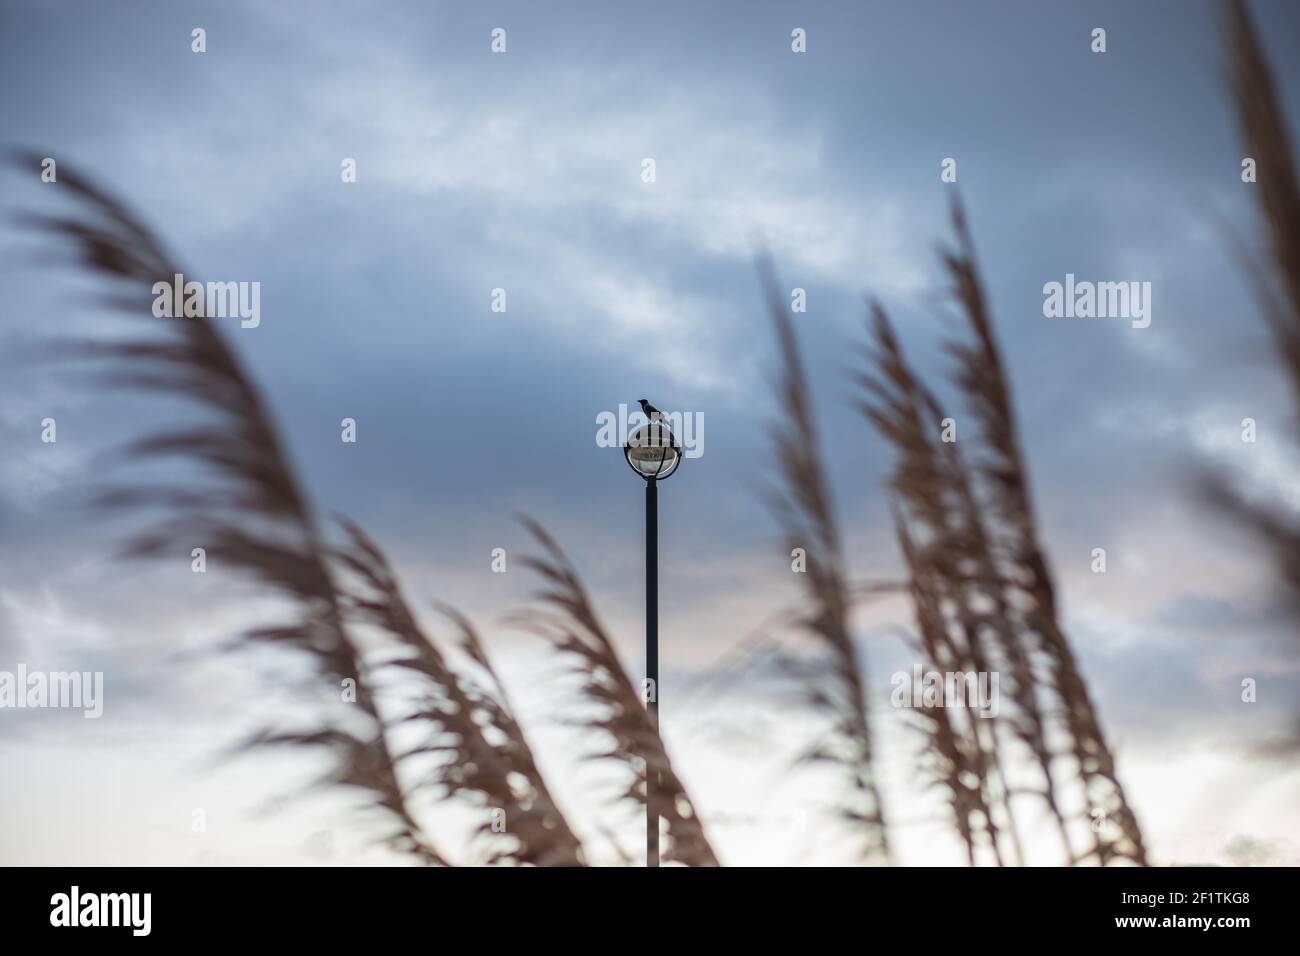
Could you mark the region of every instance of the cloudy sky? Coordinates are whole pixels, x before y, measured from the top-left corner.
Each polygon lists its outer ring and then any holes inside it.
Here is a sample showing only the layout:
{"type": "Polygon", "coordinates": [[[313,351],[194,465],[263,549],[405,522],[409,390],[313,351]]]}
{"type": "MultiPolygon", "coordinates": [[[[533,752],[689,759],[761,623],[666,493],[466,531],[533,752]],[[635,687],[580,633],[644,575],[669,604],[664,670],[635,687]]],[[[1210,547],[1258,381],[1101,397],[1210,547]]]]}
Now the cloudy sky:
{"type": "MultiPolygon", "coordinates": [[[[798,317],[856,577],[900,574],[881,483],[892,457],[848,404],[866,293],[882,298],[921,370],[941,371],[942,288],[936,257],[953,188],[965,198],[1014,387],[1038,505],[1067,621],[1158,862],[1300,862],[1297,771],[1249,753],[1286,722],[1300,678],[1265,565],[1246,543],[1198,507],[1186,483],[1192,461],[1213,458],[1250,487],[1295,494],[1294,418],[1230,238],[1255,234],[1227,97],[1216,12],[1210,3],[470,3],[16,2],[0,8],[0,124],[4,139],[91,174],[137,208],[197,275],[261,283],[261,326],[227,331],[275,406],[293,456],[320,511],[350,514],[384,544],[416,601],[450,600],[482,622],[566,800],[595,814],[546,651],[498,622],[531,591],[525,571],[490,572],[491,549],[525,550],[516,512],[539,517],[567,547],[637,670],[642,607],[641,489],[616,451],[596,445],[596,416],[639,398],[703,416],[704,450],[661,490],[662,695],[666,735],[727,862],[838,862],[819,793],[788,765],[804,726],[765,681],[703,681],[796,593],[785,549],[753,486],[765,468],[773,347],[753,268],[755,249],[770,249],[785,287],[806,289],[808,310],[798,317]],[[1152,283],[1152,323],[1043,317],[1043,284],[1065,278],[1152,283]],[[1257,444],[1237,440],[1243,417],[1258,421],[1257,444]],[[342,418],[358,422],[358,442],[339,442],[342,418]],[[1258,703],[1240,702],[1244,677],[1258,680],[1258,703]],[[943,159],[956,159],[957,186],[939,181],[943,159]],[[1095,547],[1107,548],[1107,574],[1089,570],[1095,547]],[[1107,52],[1090,52],[1093,28],[1107,30],[1107,52]],[[807,53],[791,52],[792,29],[806,30],[807,53]],[[495,27],[506,29],[507,53],[490,50],[495,27]],[[206,30],[206,53],[191,52],[193,29],[206,30]],[[507,290],[507,311],[489,308],[496,288],[507,290]]],[[[199,653],[257,615],[256,597],[217,575],[195,584],[185,544],[174,566],[124,564],[113,557],[114,529],[85,511],[107,450],[165,411],[116,400],[75,370],[31,359],[48,336],[111,321],[12,222],[12,212],[59,202],[35,168],[2,172],[5,225],[0,235],[0,666],[105,671],[105,717],[0,711],[0,863],[254,862],[375,860],[332,805],[264,806],[309,770],[266,755],[217,765],[214,757],[257,712],[291,705],[273,668],[199,653]],[[45,417],[58,421],[58,443],[39,441],[45,417]],[[206,810],[208,830],[192,833],[193,810],[206,810]]],[[[907,606],[884,601],[859,617],[891,802],[899,806],[902,862],[958,862],[960,850],[910,787],[916,739],[888,703],[888,674],[906,667],[907,606]]],[[[1292,5],[1252,3],[1300,126],[1300,64],[1285,61],[1300,26],[1292,5]]]]}

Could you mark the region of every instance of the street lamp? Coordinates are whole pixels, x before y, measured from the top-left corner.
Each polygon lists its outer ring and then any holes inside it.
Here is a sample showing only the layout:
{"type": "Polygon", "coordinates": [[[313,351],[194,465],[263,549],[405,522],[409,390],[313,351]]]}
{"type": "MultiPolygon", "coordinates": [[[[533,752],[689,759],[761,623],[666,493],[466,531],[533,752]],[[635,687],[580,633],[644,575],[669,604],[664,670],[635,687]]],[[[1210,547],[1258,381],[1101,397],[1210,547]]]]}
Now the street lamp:
{"type": "MultiPolygon", "coordinates": [[[[657,417],[636,429],[628,438],[624,450],[627,463],[646,483],[646,673],[649,689],[647,708],[653,728],[658,732],[658,696],[657,557],[658,528],[657,515],[657,482],[671,476],[681,462],[680,447],[666,423],[657,417]]],[[[648,758],[646,764],[647,867],[659,866],[659,818],[653,807],[652,790],[658,786],[657,774],[652,774],[648,758]]]]}

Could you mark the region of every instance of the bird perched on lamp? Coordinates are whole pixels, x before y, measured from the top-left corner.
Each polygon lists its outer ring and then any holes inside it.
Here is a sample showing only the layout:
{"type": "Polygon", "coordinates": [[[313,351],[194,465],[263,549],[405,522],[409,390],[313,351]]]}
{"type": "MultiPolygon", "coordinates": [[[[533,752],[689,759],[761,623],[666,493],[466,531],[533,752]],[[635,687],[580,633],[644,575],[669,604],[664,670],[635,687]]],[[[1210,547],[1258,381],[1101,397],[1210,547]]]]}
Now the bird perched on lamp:
{"type": "Polygon", "coordinates": [[[638,402],[648,419],[653,422],[662,420],[664,414],[645,399],[639,399],[638,402]]]}

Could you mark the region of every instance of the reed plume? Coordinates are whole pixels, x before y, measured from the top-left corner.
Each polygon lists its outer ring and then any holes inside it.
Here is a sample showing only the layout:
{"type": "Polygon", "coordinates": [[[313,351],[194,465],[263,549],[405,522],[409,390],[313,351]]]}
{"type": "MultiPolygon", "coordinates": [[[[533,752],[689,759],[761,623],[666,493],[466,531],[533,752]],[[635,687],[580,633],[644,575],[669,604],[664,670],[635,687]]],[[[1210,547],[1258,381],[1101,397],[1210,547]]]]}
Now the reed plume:
{"type": "MultiPolygon", "coordinates": [[[[937,441],[936,427],[941,418],[936,401],[907,363],[882,306],[871,303],[875,347],[867,354],[877,373],[856,376],[867,396],[858,407],[897,450],[897,463],[890,481],[896,530],[907,570],[919,640],[927,670],[939,673],[988,673],[996,667],[989,649],[990,633],[1003,634],[1007,628],[995,588],[991,589],[983,549],[987,536],[956,444],[937,441]]],[[[1024,859],[1011,807],[996,723],[966,708],[947,708],[941,702],[920,711],[933,781],[947,790],[955,825],[966,847],[969,862],[975,866],[980,846],[987,845],[996,864],[1024,859]]]]}
{"type": "MultiPolygon", "coordinates": [[[[105,507],[146,509],[151,519],[148,529],[132,536],[125,551],[135,557],[188,553],[191,542],[202,545],[214,563],[236,570],[292,602],[297,612],[291,622],[247,630],[245,641],[291,650],[312,664],[317,680],[338,689],[346,679],[356,681],[356,706],[321,715],[317,725],[307,730],[264,730],[249,745],[278,745],[326,751],[334,767],[325,780],[363,792],[387,821],[387,842],[429,864],[447,863],[412,816],[384,731],[385,722],[371,688],[371,674],[344,619],[343,599],[328,562],[329,551],[259,391],[212,321],[203,316],[159,320],[151,316],[151,290],[155,282],[172,283],[174,275],[185,274],[154,234],[124,206],[75,172],[63,168],[58,182],[77,204],[75,215],[29,215],[25,222],[54,239],[71,244],[82,267],[111,284],[103,300],[126,317],[147,318],[147,330],[136,335],[67,345],[70,354],[96,362],[104,382],[194,404],[204,415],[202,423],[152,434],[127,445],[123,452],[133,460],[178,459],[203,465],[209,482],[198,488],[180,482],[116,488],[99,497],[105,507]]],[[[18,161],[39,169],[40,154],[23,154],[18,161]]]]}
{"type": "MultiPolygon", "coordinates": [[[[1252,187],[1268,248],[1268,263],[1246,258],[1255,291],[1269,325],[1283,369],[1293,388],[1296,414],[1300,416],[1300,190],[1294,153],[1277,85],[1245,4],[1237,0],[1226,5],[1227,39],[1230,56],[1229,81],[1244,151],[1256,160],[1257,181],[1252,187]]],[[[1278,575],[1291,592],[1294,609],[1300,613],[1300,519],[1295,514],[1246,501],[1221,478],[1206,483],[1212,499],[1230,512],[1259,538],[1273,554],[1278,575]]]]}
{"type": "MultiPolygon", "coordinates": [[[[1009,676],[1010,709],[994,721],[1006,724],[1036,766],[1042,785],[1036,790],[1054,821],[1070,863],[1093,859],[1103,865],[1118,859],[1145,865],[1146,853],[1139,825],[1125,797],[1113,757],[1072,648],[1060,624],[1054,584],[1038,534],[1006,376],[962,207],[953,203],[953,225],[958,241],[942,258],[969,335],[946,343],[956,364],[951,378],[978,424],[975,456],[961,454],[954,443],[938,443],[931,436],[939,427],[939,405],[907,365],[883,309],[873,307],[874,369],[859,379],[873,399],[862,410],[899,454],[891,487],[900,504],[901,532],[923,639],[942,651],[938,638],[925,639],[925,631],[946,628],[958,643],[941,657],[978,670],[993,667],[1009,676]],[[1101,816],[1087,848],[1074,849],[1063,801],[1060,756],[1073,758],[1073,779],[1085,799],[1089,817],[1101,816]],[[1063,730],[1067,753],[1052,749],[1053,729],[1063,730]],[[946,606],[946,626],[934,619],[946,606]]],[[[1016,842],[1011,793],[1003,767],[1010,760],[997,734],[976,727],[967,746],[973,760],[980,751],[988,779],[999,779],[998,800],[1016,842]]],[[[935,749],[951,754],[954,744],[936,739],[935,749]]],[[[958,826],[970,849],[969,823],[958,826]]],[[[965,794],[957,806],[972,805],[965,794]]]]}
{"type": "Polygon", "coordinates": [[[460,648],[484,676],[479,682],[457,672],[417,621],[404,598],[394,572],[379,547],[355,524],[344,522],[351,544],[338,552],[340,561],[357,577],[357,586],[350,590],[349,607],[391,636],[403,651],[388,667],[419,677],[420,695],[415,709],[401,721],[420,725],[423,742],[400,755],[403,759],[425,754],[439,758],[420,786],[432,789],[437,799],[460,798],[478,809],[483,816],[475,834],[488,847],[481,860],[488,864],[514,863],[547,866],[583,866],[583,847],[551,795],[502,685],[470,620],[449,606],[439,606],[458,632],[460,648]],[[491,812],[498,811],[504,819],[493,819],[491,812]]]}
{"type": "Polygon", "coordinates": [[[545,586],[536,594],[536,605],[512,616],[517,625],[548,640],[569,663],[581,681],[582,695],[596,708],[593,714],[580,720],[578,725],[597,733],[607,746],[589,758],[612,761],[629,769],[630,779],[618,799],[646,806],[648,773],[657,783],[650,791],[650,808],[666,824],[667,842],[662,859],[691,866],[718,866],[718,861],[691,798],[674,770],[658,729],[619,659],[610,636],[599,619],[573,565],[550,534],[536,521],[523,517],[523,523],[541,549],[541,555],[523,558],[523,564],[540,576],[545,586]]]}
{"type": "MultiPolygon", "coordinates": [[[[1300,178],[1279,88],[1245,3],[1235,0],[1224,5],[1226,43],[1229,63],[1227,81],[1232,97],[1244,154],[1256,161],[1256,182],[1250,186],[1268,249],[1265,261],[1243,252],[1242,259],[1252,279],[1252,287],[1269,326],[1283,373],[1290,382],[1294,402],[1293,414],[1300,417],[1300,178]]],[[[1246,499],[1224,475],[1207,469],[1200,479],[1201,491],[1210,503],[1247,530],[1270,555],[1290,619],[1300,621],[1300,514],[1282,504],[1246,499]]],[[[1291,753],[1300,751],[1300,718],[1298,714],[1288,735],[1268,748],[1291,753]]]]}
{"type": "Polygon", "coordinates": [[[1256,181],[1252,188],[1268,243],[1271,271],[1266,272],[1262,266],[1254,268],[1255,286],[1271,328],[1282,365],[1292,385],[1296,407],[1300,412],[1300,192],[1295,155],[1277,84],[1245,4],[1240,0],[1232,0],[1226,7],[1230,61],[1229,82],[1236,110],[1237,122],[1245,153],[1256,160],[1256,181]]]}
{"type": "MultiPolygon", "coordinates": [[[[995,530],[993,547],[1008,587],[1007,606],[1016,608],[1027,636],[1024,653],[1038,652],[1046,662],[1050,693],[1063,716],[1075,764],[1091,812],[1103,814],[1104,825],[1092,828],[1092,847],[1077,858],[1095,857],[1102,865],[1119,858],[1146,865],[1146,852],[1139,824],[1126,799],[1111,752],[1072,648],[1061,626],[1053,579],[1040,540],[1010,394],[1009,381],[994,334],[987,298],[976,267],[973,244],[961,203],[954,201],[952,215],[957,244],[943,254],[944,263],[953,284],[953,295],[969,325],[969,339],[951,341],[947,347],[957,363],[956,383],[980,427],[984,457],[978,471],[988,492],[986,501],[995,530]]],[[[1022,688],[1026,708],[1030,688],[1022,688]]]]}
{"type": "Polygon", "coordinates": [[[860,832],[860,856],[868,862],[889,864],[890,857],[884,810],[874,774],[872,737],[864,687],[864,663],[853,639],[850,623],[853,598],[823,463],[809,385],[793,327],[770,264],[763,260],[759,265],[765,300],[777,338],[781,366],[774,387],[781,417],[769,430],[780,472],[780,486],[770,489],[768,498],[790,549],[801,548],[806,556],[806,572],[801,576],[806,607],[797,624],[811,639],[818,656],[809,662],[793,656],[786,663],[802,678],[810,705],[830,722],[829,735],[804,755],[804,760],[828,763],[841,768],[849,778],[849,793],[838,809],[839,815],[860,832]]]}
{"type": "MultiPolygon", "coordinates": [[[[996,861],[1000,866],[1003,861],[988,791],[989,761],[981,739],[968,728],[959,725],[956,713],[941,702],[924,702],[916,709],[927,746],[922,752],[924,774],[931,784],[945,791],[953,824],[965,848],[970,866],[977,865],[980,849],[985,843],[993,849],[996,861]]],[[[895,528],[907,571],[919,638],[917,644],[931,669],[944,673],[962,671],[961,654],[953,639],[943,610],[942,581],[913,541],[902,515],[895,515],[895,528]]]]}

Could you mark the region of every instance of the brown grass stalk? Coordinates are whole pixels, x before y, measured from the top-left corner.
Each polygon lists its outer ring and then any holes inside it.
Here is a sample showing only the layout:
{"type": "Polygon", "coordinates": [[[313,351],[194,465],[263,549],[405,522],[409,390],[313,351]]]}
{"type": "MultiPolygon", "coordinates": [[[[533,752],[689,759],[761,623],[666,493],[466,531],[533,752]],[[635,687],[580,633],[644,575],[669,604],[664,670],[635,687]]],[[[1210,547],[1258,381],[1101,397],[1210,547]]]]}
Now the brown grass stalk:
{"type": "MultiPolygon", "coordinates": [[[[983,547],[986,536],[957,446],[936,440],[940,415],[936,402],[908,365],[882,307],[874,302],[871,309],[875,348],[867,354],[876,371],[856,379],[870,397],[859,404],[862,411],[895,448],[898,461],[889,486],[896,501],[895,522],[909,577],[918,631],[927,668],[940,673],[992,673],[994,666],[989,641],[1008,630],[996,586],[990,590],[983,547]]],[[[1004,718],[985,719],[966,709],[935,707],[922,714],[931,751],[939,757],[938,782],[949,790],[952,810],[962,816],[955,822],[974,866],[977,835],[984,833],[996,864],[1025,858],[1012,810],[997,730],[1004,718]]]]}
{"type": "Polygon", "coordinates": [[[1272,330],[1282,366],[1293,387],[1296,407],[1300,412],[1300,184],[1291,137],[1278,86],[1244,1],[1232,0],[1225,7],[1230,65],[1228,79],[1245,154],[1256,160],[1256,183],[1251,187],[1267,239],[1271,270],[1260,266],[1254,268],[1255,287],[1272,330]]]}
{"type": "MultiPolygon", "coordinates": [[[[1268,262],[1260,262],[1249,256],[1242,257],[1253,279],[1253,287],[1273,334],[1282,369],[1291,382],[1295,398],[1294,413],[1300,417],[1300,184],[1291,139],[1277,84],[1245,4],[1237,1],[1225,5],[1227,41],[1230,57],[1229,80],[1244,152],[1256,160],[1257,181],[1251,187],[1267,242],[1268,262]]],[[[1300,518],[1282,508],[1247,502],[1222,476],[1212,475],[1203,483],[1210,500],[1247,528],[1271,553],[1279,579],[1289,591],[1292,611],[1300,615],[1300,518]]]]}
{"type": "MultiPolygon", "coordinates": [[[[926,742],[923,771],[933,784],[946,792],[953,823],[966,849],[969,865],[977,866],[982,832],[999,865],[1003,862],[987,794],[987,759],[981,740],[959,725],[954,711],[940,704],[933,706],[924,705],[916,710],[926,742]]],[[[895,523],[898,540],[909,575],[909,588],[914,607],[919,640],[918,647],[931,668],[942,673],[962,670],[961,655],[954,646],[943,608],[941,581],[932,564],[923,558],[909,534],[906,519],[896,514],[895,523]]]]}
{"type": "Polygon", "coordinates": [[[647,771],[656,775],[657,785],[651,789],[651,807],[666,824],[667,842],[662,859],[691,866],[718,866],[718,860],[708,840],[694,804],[674,770],[659,732],[620,660],[610,636],[599,619],[575,569],[553,538],[535,520],[521,519],[543,553],[523,559],[523,564],[541,577],[545,586],[536,596],[537,605],[512,616],[518,626],[547,639],[570,663],[582,682],[582,695],[597,708],[594,715],[580,719],[579,725],[598,734],[607,745],[590,758],[612,761],[628,768],[631,776],[619,798],[645,807],[647,771]]]}
{"type": "MultiPolygon", "coordinates": [[[[1294,400],[1293,413],[1300,422],[1300,174],[1278,85],[1245,2],[1232,0],[1224,5],[1225,43],[1228,53],[1228,80],[1244,154],[1256,161],[1256,182],[1250,186],[1268,250],[1263,261],[1242,249],[1241,257],[1273,337],[1281,368],[1290,383],[1294,400]]],[[[1289,617],[1300,622],[1300,515],[1281,504],[1247,500],[1224,474],[1207,466],[1199,477],[1200,491],[1210,504],[1245,529],[1269,554],[1289,617]]],[[[1282,739],[1270,742],[1265,749],[1286,754],[1300,753],[1300,718],[1298,714],[1292,727],[1282,739]]]]}
{"type": "Polygon", "coordinates": [[[810,388],[791,321],[769,262],[759,262],[764,294],[778,342],[780,366],[774,386],[781,417],[770,429],[775,458],[780,468],[780,486],[770,490],[769,501],[783,531],[787,548],[803,548],[807,566],[802,578],[806,610],[799,623],[821,656],[813,666],[816,673],[804,672],[810,705],[829,720],[828,736],[804,755],[804,760],[833,764],[848,773],[849,793],[838,809],[841,816],[861,832],[861,856],[868,862],[889,864],[890,856],[884,810],[873,767],[873,745],[864,687],[865,664],[853,638],[850,622],[853,599],[841,542],[822,459],[810,388]]]}
{"type": "MultiPolygon", "coordinates": [[[[1014,608],[1025,633],[1024,653],[1036,652],[1046,661],[1049,689],[1060,711],[1090,810],[1105,813],[1106,824],[1093,830],[1092,847],[1078,858],[1094,857],[1103,865],[1117,858],[1145,865],[1146,853],[1140,827],[1124,795],[1111,752],[1070,643],[1061,627],[1053,580],[1042,548],[1017,429],[1008,380],[994,335],[987,299],[976,268],[973,245],[960,202],[953,202],[953,223],[958,245],[944,253],[944,263],[953,284],[953,294],[969,327],[969,340],[952,340],[947,348],[958,364],[953,379],[979,424],[982,458],[977,467],[991,529],[991,549],[1007,588],[1006,606],[1014,608]]],[[[1053,792],[1050,765],[1044,764],[1048,799],[1053,792]]],[[[1022,687],[1018,698],[1027,709],[1029,688],[1022,687]]]]}
{"type": "MultiPolygon", "coordinates": [[[[1125,799],[1113,758],[1071,646],[1060,625],[1053,582],[1039,538],[1008,385],[961,205],[954,203],[953,222],[958,244],[942,256],[970,336],[946,343],[956,362],[953,381],[978,425],[974,456],[961,452],[956,442],[939,441],[940,404],[907,364],[883,309],[873,304],[871,371],[858,379],[869,395],[861,409],[899,455],[890,486],[899,504],[900,539],[911,578],[922,648],[938,670],[996,671],[1008,677],[1002,712],[988,727],[929,721],[931,744],[948,776],[954,809],[982,817],[996,856],[998,836],[990,811],[997,807],[1019,858],[1023,860],[1007,771],[1014,757],[1002,739],[1005,728],[1036,765],[1042,787],[1032,791],[1045,803],[1071,863],[1094,858],[1103,865],[1119,858],[1144,865],[1146,854],[1139,826],[1125,799]],[[1089,849],[1075,851],[1063,798],[1059,755],[1049,743],[1057,722],[1064,732],[1078,785],[1090,812],[1104,812],[1106,825],[1096,828],[1089,849]],[[970,780],[981,780],[982,805],[970,795],[958,793],[951,779],[954,754],[966,754],[970,780]]],[[[969,849],[975,830],[972,820],[962,820],[957,827],[969,849]]]]}
{"type": "Polygon", "coordinates": [[[438,799],[460,798],[478,809],[483,817],[475,835],[488,846],[481,862],[489,864],[513,863],[546,866],[583,866],[583,848],[552,796],[481,641],[469,619],[447,606],[440,608],[458,630],[461,648],[487,679],[478,683],[455,671],[412,614],[393,571],[379,547],[355,524],[344,522],[352,544],[338,555],[359,581],[350,596],[350,607],[391,636],[404,651],[388,666],[420,678],[420,694],[415,710],[402,721],[421,725],[423,743],[400,755],[404,759],[423,754],[438,758],[422,786],[433,788],[438,799]],[[490,814],[502,810],[505,819],[497,821],[490,814]]]}
{"type": "MultiPolygon", "coordinates": [[[[446,863],[411,815],[360,648],[344,622],[342,600],[328,562],[328,551],[260,393],[212,321],[204,317],[160,319],[151,317],[151,285],[184,272],[164,250],[157,237],[122,205],[70,169],[62,168],[58,187],[78,204],[74,216],[32,215],[25,220],[41,233],[71,245],[84,269],[112,283],[104,300],[129,317],[142,318],[149,328],[138,336],[85,343],[68,351],[98,362],[105,380],[124,387],[194,403],[207,417],[202,424],[149,436],[126,447],[125,454],[134,461],[169,458],[202,464],[211,483],[201,488],[177,485],[122,487],[101,497],[106,506],[146,508],[154,519],[150,529],[132,537],[127,550],[134,556],[161,556],[200,542],[213,562],[234,569],[292,601],[298,613],[291,623],[247,631],[246,641],[290,649],[312,662],[319,682],[338,688],[344,679],[356,680],[356,704],[351,713],[323,714],[311,730],[265,730],[250,743],[326,750],[334,766],[326,781],[362,791],[388,818],[390,843],[430,864],[446,863]]],[[[32,169],[39,168],[40,154],[24,154],[18,160],[32,169]]]]}

